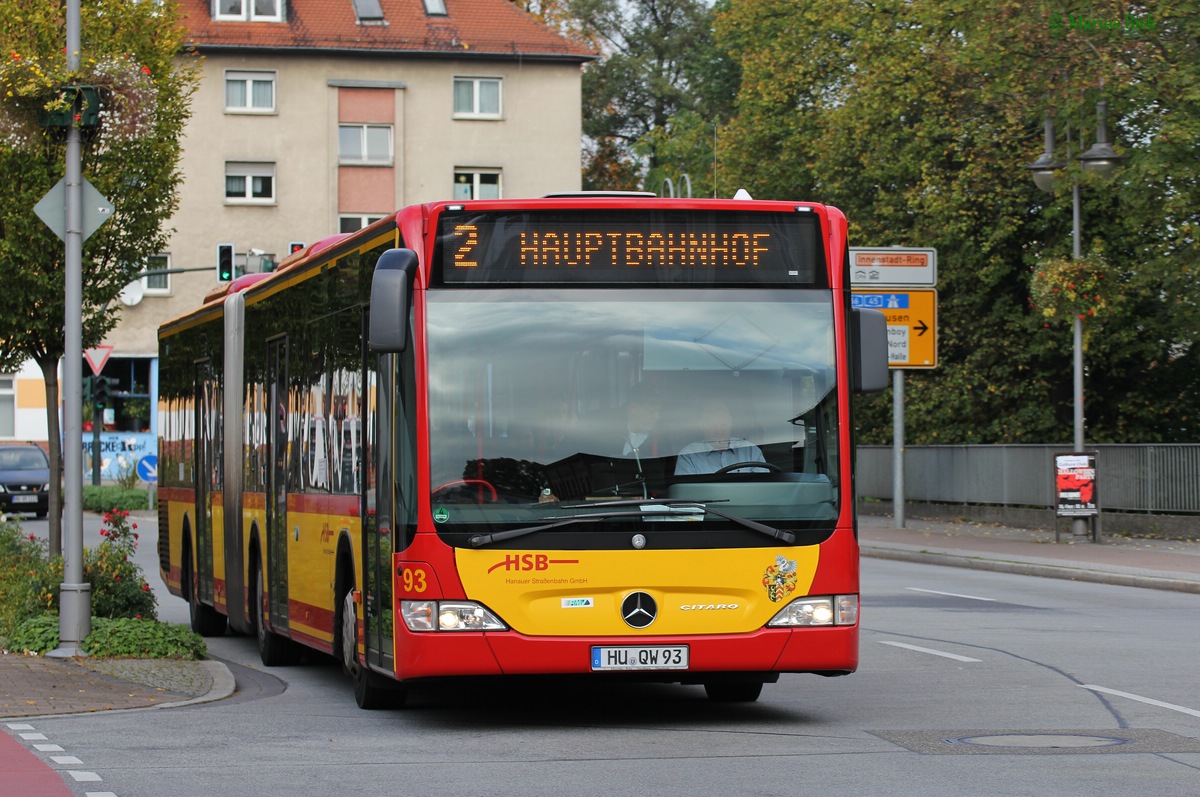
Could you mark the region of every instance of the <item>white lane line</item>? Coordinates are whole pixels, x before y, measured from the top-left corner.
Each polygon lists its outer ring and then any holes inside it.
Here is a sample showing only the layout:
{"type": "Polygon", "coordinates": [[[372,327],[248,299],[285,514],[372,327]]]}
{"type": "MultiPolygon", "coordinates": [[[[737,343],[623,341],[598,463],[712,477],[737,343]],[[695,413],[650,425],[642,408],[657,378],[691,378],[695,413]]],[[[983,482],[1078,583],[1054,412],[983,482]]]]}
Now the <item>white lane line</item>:
{"type": "Polygon", "coordinates": [[[997,602],[998,599],[955,593],[926,589],[911,587],[905,589],[919,592],[966,599],[990,602],[997,602]]]}
{"type": "Polygon", "coordinates": [[[40,752],[63,752],[64,748],[57,744],[36,744],[32,746],[40,752]]]}
{"type": "Polygon", "coordinates": [[[95,782],[102,781],[101,776],[95,772],[83,771],[67,770],[68,774],[77,782],[95,782]]]}
{"type": "Polygon", "coordinates": [[[115,793],[111,792],[95,792],[89,791],[85,793],[85,797],[118,797],[115,793]]]}
{"type": "Polygon", "coordinates": [[[1200,717],[1200,710],[1185,707],[1125,692],[1094,685],[1086,684],[1080,684],[1082,688],[1111,695],[1122,697],[1155,706],[1179,712],[1198,717],[1200,717]]]}
{"type": "Polygon", "coordinates": [[[75,756],[63,755],[65,756],[50,756],[51,760],[60,765],[67,765],[69,764],[74,765],[83,764],[82,760],[75,756]]]}
{"type": "Polygon", "coordinates": [[[7,727],[12,730],[33,730],[34,726],[30,724],[24,723],[8,723],[7,727]]]}
{"type": "Polygon", "coordinates": [[[910,650],[947,658],[962,662],[980,662],[981,660],[950,653],[893,641],[886,641],[880,640],[880,643],[910,650]]]}
{"type": "Polygon", "coordinates": [[[41,740],[48,740],[44,733],[37,732],[25,732],[18,735],[24,740],[30,741],[41,740]]]}

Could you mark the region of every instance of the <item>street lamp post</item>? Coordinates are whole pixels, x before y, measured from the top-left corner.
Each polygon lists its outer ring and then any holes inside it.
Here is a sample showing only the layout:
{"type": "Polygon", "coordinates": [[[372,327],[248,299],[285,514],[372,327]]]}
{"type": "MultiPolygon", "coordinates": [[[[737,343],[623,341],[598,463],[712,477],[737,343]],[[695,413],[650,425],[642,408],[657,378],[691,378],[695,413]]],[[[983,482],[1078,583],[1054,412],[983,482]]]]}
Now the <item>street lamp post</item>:
{"type": "MultiPolygon", "coordinates": [[[[1077,157],[1084,171],[1106,179],[1112,176],[1122,157],[1115,152],[1109,143],[1106,122],[1106,102],[1102,100],[1097,103],[1097,126],[1096,140],[1092,147],[1077,157]]],[[[1085,444],[1084,423],[1084,389],[1082,319],[1076,314],[1073,319],[1073,443],[1075,453],[1083,453],[1085,444]]],[[[1043,155],[1033,163],[1025,166],[1031,173],[1035,184],[1044,191],[1053,194],[1057,172],[1065,167],[1065,163],[1056,159],[1054,155],[1055,144],[1052,117],[1047,113],[1045,120],[1045,147],[1043,155]]],[[[1073,260],[1081,260],[1080,190],[1078,176],[1072,176],[1072,216],[1073,260]]],[[[1072,535],[1079,537],[1088,535],[1086,518],[1075,517],[1072,524],[1072,535]]],[[[1068,157],[1070,157],[1070,145],[1068,141],[1068,157]]]]}

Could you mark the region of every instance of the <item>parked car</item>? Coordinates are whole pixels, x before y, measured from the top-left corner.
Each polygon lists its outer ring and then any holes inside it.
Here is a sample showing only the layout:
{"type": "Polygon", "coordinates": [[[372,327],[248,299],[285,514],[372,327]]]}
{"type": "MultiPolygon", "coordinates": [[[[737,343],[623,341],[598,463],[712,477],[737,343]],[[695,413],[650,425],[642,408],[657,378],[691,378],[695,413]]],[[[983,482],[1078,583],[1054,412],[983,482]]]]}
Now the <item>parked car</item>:
{"type": "Polygon", "coordinates": [[[48,458],[42,449],[34,444],[2,444],[0,448],[0,514],[33,513],[39,518],[47,517],[49,509],[50,470],[48,458]]]}

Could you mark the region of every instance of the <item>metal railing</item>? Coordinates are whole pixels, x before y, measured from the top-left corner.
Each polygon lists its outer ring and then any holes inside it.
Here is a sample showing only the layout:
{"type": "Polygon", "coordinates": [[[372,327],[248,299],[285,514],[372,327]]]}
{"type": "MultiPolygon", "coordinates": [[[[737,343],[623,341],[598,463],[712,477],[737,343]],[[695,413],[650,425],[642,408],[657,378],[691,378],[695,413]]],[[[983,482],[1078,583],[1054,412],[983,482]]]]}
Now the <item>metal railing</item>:
{"type": "MultiPolygon", "coordinates": [[[[1070,453],[1070,446],[1030,445],[967,445],[959,446],[908,446],[904,453],[904,500],[916,501],[1054,508],[1054,467],[1056,454],[1070,453]]],[[[1172,514],[1200,513],[1200,444],[1147,445],[1091,445],[1086,450],[1096,452],[1098,498],[1104,510],[1172,514]]],[[[892,499],[894,449],[890,446],[859,446],[857,456],[857,491],[860,498],[892,499]]]]}

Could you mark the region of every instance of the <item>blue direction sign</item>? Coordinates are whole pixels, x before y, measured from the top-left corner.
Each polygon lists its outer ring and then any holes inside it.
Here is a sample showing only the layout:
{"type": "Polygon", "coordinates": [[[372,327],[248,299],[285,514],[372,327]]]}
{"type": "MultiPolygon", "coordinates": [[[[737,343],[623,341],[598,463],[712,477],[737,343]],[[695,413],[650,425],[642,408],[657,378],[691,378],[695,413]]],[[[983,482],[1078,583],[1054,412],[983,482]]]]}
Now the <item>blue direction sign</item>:
{"type": "Polygon", "coordinates": [[[146,455],[137,462],[136,469],[137,475],[141,480],[149,483],[157,481],[157,457],[154,455],[146,455]]]}

